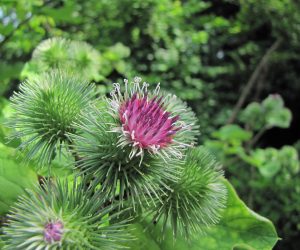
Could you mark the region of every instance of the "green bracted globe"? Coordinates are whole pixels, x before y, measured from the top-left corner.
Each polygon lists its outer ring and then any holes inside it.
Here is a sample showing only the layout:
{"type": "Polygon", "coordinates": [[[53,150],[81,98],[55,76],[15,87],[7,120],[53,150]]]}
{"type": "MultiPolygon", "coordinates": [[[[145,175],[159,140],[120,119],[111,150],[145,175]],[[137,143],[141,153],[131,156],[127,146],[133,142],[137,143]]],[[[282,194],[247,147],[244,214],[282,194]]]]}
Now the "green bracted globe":
{"type": "Polygon", "coordinates": [[[127,225],[130,219],[119,219],[123,217],[121,212],[115,212],[115,206],[108,204],[103,194],[95,193],[86,189],[86,183],[77,183],[75,179],[73,185],[66,182],[47,182],[33,190],[27,191],[26,195],[22,196],[19,200],[13,207],[8,217],[7,225],[4,228],[4,233],[5,249],[9,250],[28,249],[52,250],[57,249],[84,250],[90,249],[99,250],[104,250],[123,249],[122,244],[126,241],[133,239],[126,230],[127,225]]]}
{"type": "Polygon", "coordinates": [[[165,189],[165,195],[162,195],[163,202],[157,202],[157,206],[152,210],[154,215],[153,221],[156,223],[162,222],[162,231],[164,232],[169,223],[172,227],[174,238],[179,233],[187,238],[193,232],[204,232],[210,226],[215,224],[219,221],[221,213],[226,206],[227,194],[227,190],[222,178],[223,172],[220,165],[203,146],[190,149],[187,154],[177,181],[168,183],[170,190],[165,189]]]}
{"type": "Polygon", "coordinates": [[[50,72],[42,74],[24,82],[20,85],[20,92],[15,92],[11,99],[15,112],[9,125],[17,130],[13,137],[22,139],[21,149],[24,149],[27,159],[36,158],[43,165],[49,164],[54,157],[57,151],[60,151],[63,144],[70,141],[68,134],[75,131],[72,124],[78,120],[81,111],[89,106],[89,102],[94,98],[94,85],[76,76],[63,73],[60,71],[50,71],[50,72]]]}

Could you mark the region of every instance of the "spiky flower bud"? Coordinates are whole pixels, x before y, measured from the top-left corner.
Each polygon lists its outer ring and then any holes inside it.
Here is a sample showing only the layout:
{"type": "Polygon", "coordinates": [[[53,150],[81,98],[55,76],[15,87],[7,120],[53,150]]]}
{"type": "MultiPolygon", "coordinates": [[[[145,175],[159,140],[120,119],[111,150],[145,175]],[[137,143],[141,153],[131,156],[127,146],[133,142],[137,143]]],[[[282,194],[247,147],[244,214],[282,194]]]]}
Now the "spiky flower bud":
{"type": "Polygon", "coordinates": [[[67,134],[74,131],[72,124],[77,120],[81,111],[88,106],[88,103],[92,100],[94,93],[94,86],[85,81],[80,78],[63,73],[59,71],[51,71],[24,82],[20,86],[20,92],[15,93],[11,99],[13,108],[15,109],[15,114],[10,124],[17,132],[13,137],[22,138],[23,142],[20,147],[22,149],[24,148],[27,154],[27,158],[30,159],[36,156],[42,164],[48,164],[55,155],[56,150],[61,148],[63,143],[70,140],[67,134]]]}
{"type": "Polygon", "coordinates": [[[67,39],[57,37],[44,40],[39,44],[33,52],[32,57],[31,63],[34,64],[37,72],[33,73],[39,74],[45,71],[49,71],[57,69],[64,69],[64,71],[72,72],[74,74],[78,74],[82,77],[86,79],[91,80],[98,79],[99,75],[101,59],[100,54],[92,46],[85,42],[81,41],[74,41],[67,39]]]}
{"type": "Polygon", "coordinates": [[[175,238],[178,232],[186,237],[188,237],[191,232],[204,232],[209,226],[217,223],[220,217],[222,211],[225,207],[227,194],[226,187],[223,181],[223,172],[220,166],[204,147],[200,147],[196,148],[190,149],[182,166],[182,170],[177,181],[168,184],[172,190],[165,190],[165,195],[163,197],[163,202],[158,202],[158,204],[154,211],[154,222],[162,221],[163,225],[163,232],[169,222],[172,227],[175,238]]]}
{"type": "Polygon", "coordinates": [[[86,190],[84,183],[78,184],[75,182],[73,186],[67,183],[47,183],[36,190],[30,191],[24,196],[22,196],[12,209],[9,215],[7,224],[4,228],[4,238],[6,242],[6,249],[10,250],[25,249],[85,249],[109,250],[122,248],[122,242],[126,240],[131,240],[130,236],[125,230],[127,221],[118,219],[120,214],[114,212],[115,207],[111,205],[107,206],[106,201],[102,194],[94,194],[90,191],[86,190]]]}
{"type": "Polygon", "coordinates": [[[51,38],[43,41],[37,46],[33,52],[32,57],[34,61],[38,62],[40,72],[51,69],[58,69],[71,62],[69,59],[68,49],[70,41],[70,40],[65,39],[61,38],[51,38]]]}
{"type": "Polygon", "coordinates": [[[197,129],[195,114],[183,102],[173,95],[159,92],[159,85],[152,91],[148,90],[148,83],[141,84],[141,78],[135,78],[131,84],[126,79],[124,86],[126,92],[122,93],[120,84],[115,84],[115,90],[111,93],[112,98],[108,99],[106,104],[102,104],[103,108],[89,108],[84,114],[77,126],[78,135],[70,135],[75,145],[75,150],[82,160],[77,164],[82,172],[92,175],[94,180],[101,184],[102,189],[113,199],[117,193],[121,201],[125,198],[131,201],[134,208],[137,202],[141,205],[145,196],[158,197],[157,193],[166,187],[166,180],[175,179],[179,168],[178,159],[183,158],[188,147],[193,146],[197,129]]]}

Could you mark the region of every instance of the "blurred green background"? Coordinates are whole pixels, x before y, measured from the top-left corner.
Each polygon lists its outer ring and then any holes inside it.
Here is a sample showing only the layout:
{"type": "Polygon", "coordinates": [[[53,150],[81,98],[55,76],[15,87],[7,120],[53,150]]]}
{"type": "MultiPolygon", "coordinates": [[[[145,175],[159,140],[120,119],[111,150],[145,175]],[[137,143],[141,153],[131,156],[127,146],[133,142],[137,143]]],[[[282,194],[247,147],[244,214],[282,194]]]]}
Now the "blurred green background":
{"type": "MultiPolygon", "coordinates": [[[[300,111],[300,3],[295,0],[218,0],[212,1],[190,0],[88,0],[84,1],[78,0],[1,0],[0,5],[0,120],[4,121],[10,112],[7,100],[18,87],[19,82],[41,70],[41,63],[31,58],[33,50],[45,39],[53,37],[63,37],[78,41],[86,41],[100,53],[91,63],[92,70],[87,72],[89,78],[97,83],[99,93],[108,94],[111,88],[111,83],[138,75],[151,83],[161,82],[162,87],[174,93],[189,103],[198,116],[201,129],[198,142],[209,147],[223,164],[226,172],[226,177],[230,179],[239,194],[249,207],[273,221],[282,240],[277,244],[276,249],[300,249],[300,185],[298,152],[300,148],[300,111]]],[[[0,128],[0,142],[4,142],[4,138],[10,131],[2,124],[0,128]]],[[[10,142],[11,147],[19,142],[10,142]]]]}

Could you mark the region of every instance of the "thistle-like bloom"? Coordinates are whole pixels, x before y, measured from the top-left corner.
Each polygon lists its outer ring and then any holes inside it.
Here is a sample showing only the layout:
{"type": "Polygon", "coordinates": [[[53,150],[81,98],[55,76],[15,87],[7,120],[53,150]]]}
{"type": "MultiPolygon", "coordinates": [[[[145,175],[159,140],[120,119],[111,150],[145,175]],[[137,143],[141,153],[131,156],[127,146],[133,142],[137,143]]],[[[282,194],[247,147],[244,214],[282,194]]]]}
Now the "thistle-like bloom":
{"type": "Polygon", "coordinates": [[[24,139],[20,147],[25,150],[27,158],[30,159],[36,156],[41,164],[48,164],[55,156],[56,151],[61,149],[62,143],[70,141],[67,133],[75,132],[72,123],[77,121],[81,111],[88,106],[94,95],[94,86],[78,77],[65,74],[59,71],[52,71],[36,77],[25,82],[20,85],[20,92],[14,93],[12,99],[12,106],[15,110],[15,114],[11,120],[10,125],[16,129],[15,137],[24,139]]]}
{"type": "MultiPolygon", "coordinates": [[[[119,205],[123,205],[123,201],[127,200],[134,209],[138,206],[148,205],[143,203],[143,200],[148,201],[147,197],[153,198],[158,196],[159,191],[163,192],[162,187],[166,187],[165,181],[175,178],[178,171],[177,164],[168,164],[163,160],[146,153],[142,161],[140,157],[134,157],[130,159],[129,155],[132,149],[126,150],[117,145],[119,139],[117,133],[111,131],[113,123],[115,126],[114,119],[109,114],[105,113],[105,109],[100,110],[95,107],[91,106],[88,112],[84,114],[76,126],[78,133],[69,135],[74,143],[74,149],[78,154],[80,158],[76,165],[82,174],[90,175],[94,186],[101,184],[102,191],[107,194],[108,198],[113,201],[116,195],[120,201],[119,205]]],[[[174,158],[172,163],[177,162],[174,158]]]]}
{"type": "Polygon", "coordinates": [[[43,41],[39,44],[33,52],[32,57],[33,60],[39,63],[39,66],[40,72],[51,69],[58,69],[65,66],[66,64],[71,63],[69,56],[68,50],[70,42],[71,41],[66,39],[60,38],[51,38],[43,41]]]}
{"type": "Polygon", "coordinates": [[[168,184],[171,190],[166,190],[166,195],[163,195],[162,202],[158,202],[158,204],[154,211],[154,222],[162,221],[163,232],[169,222],[172,226],[173,232],[175,238],[178,232],[187,238],[192,232],[203,232],[210,226],[215,224],[219,221],[221,213],[226,206],[227,190],[222,178],[224,176],[220,166],[204,147],[198,147],[189,150],[182,167],[182,170],[177,181],[168,184]]]}
{"type": "Polygon", "coordinates": [[[145,150],[152,154],[158,154],[164,159],[169,159],[173,157],[180,158],[184,156],[185,149],[193,145],[197,129],[195,114],[180,100],[174,95],[164,93],[160,93],[160,85],[158,84],[153,92],[148,90],[149,85],[145,82],[141,85],[141,78],[136,77],[132,83],[129,83],[128,80],[124,80],[125,93],[121,92],[120,84],[115,83],[115,90],[111,93],[112,99],[109,100],[112,114],[118,121],[113,131],[120,132],[120,138],[118,142],[118,146],[125,147],[130,145],[132,149],[129,157],[139,156],[143,157],[145,150]]]}
{"type": "Polygon", "coordinates": [[[106,201],[102,194],[94,194],[90,191],[86,189],[84,183],[77,185],[75,180],[73,186],[67,183],[47,183],[33,191],[29,191],[26,195],[21,197],[8,216],[8,222],[4,229],[4,238],[6,242],[6,249],[10,250],[25,249],[80,249],[110,250],[122,248],[122,243],[127,240],[131,240],[130,235],[125,231],[128,221],[119,219],[120,213],[114,212],[115,207],[111,205],[105,205],[106,201]]]}
{"type": "Polygon", "coordinates": [[[99,79],[100,64],[101,58],[99,53],[92,46],[85,42],[79,41],[74,41],[67,39],[57,37],[53,38],[47,39],[41,42],[33,52],[32,57],[30,64],[35,65],[34,69],[38,72],[32,72],[38,74],[46,71],[57,70],[62,68],[66,71],[79,75],[83,78],[89,80],[99,79]]]}
{"type": "Polygon", "coordinates": [[[176,180],[180,166],[177,161],[184,156],[187,148],[193,145],[197,131],[196,119],[194,113],[180,100],[176,96],[159,92],[159,84],[154,91],[148,90],[148,84],[144,83],[141,87],[141,78],[136,78],[132,84],[125,80],[125,93],[121,92],[120,84],[116,84],[111,98],[97,105],[102,107],[91,107],[85,112],[76,126],[78,133],[74,135],[70,135],[74,144],[74,149],[82,159],[76,164],[81,172],[93,176],[93,180],[101,184],[103,190],[113,200],[117,194],[122,205],[123,200],[129,200],[134,208],[137,204],[142,206],[146,205],[143,201],[149,197],[153,200],[158,197],[158,193],[168,188],[166,180],[176,180]]]}

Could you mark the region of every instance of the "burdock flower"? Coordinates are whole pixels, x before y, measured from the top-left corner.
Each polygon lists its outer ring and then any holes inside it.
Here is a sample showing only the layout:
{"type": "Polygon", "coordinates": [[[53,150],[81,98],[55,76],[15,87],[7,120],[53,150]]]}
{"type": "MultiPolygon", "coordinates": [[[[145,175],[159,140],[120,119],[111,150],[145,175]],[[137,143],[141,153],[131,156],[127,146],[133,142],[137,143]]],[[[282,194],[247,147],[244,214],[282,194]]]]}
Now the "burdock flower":
{"type": "Polygon", "coordinates": [[[114,83],[115,89],[111,93],[112,98],[109,101],[112,115],[118,120],[117,126],[113,130],[120,133],[120,138],[117,145],[121,147],[131,146],[131,151],[129,157],[139,156],[143,157],[145,150],[152,154],[157,154],[164,159],[169,159],[173,157],[182,158],[184,154],[185,149],[193,145],[195,134],[197,128],[196,123],[196,119],[193,112],[180,100],[174,95],[161,92],[159,83],[153,91],[148,90],[149,84],[145,82],[142,83],[142,79],[136,76],[133,82],[129,83],[125,78],[124,85],[125,92],[122,94],[120,84],[114,83]]]}
{"type": "Polygon", "coordinates": [[[194,148],[188,150],[187,154],[182,166],[182,170],[175,182],[171,181],[167,183],[170,189],[165,191],[163,198],[163,202],[158,202],[156,207],[153,208],[154,217],[154,221],[159,223],[162,227],[164,233],[168,223],[172,225],[173,235],[176,237],[178,233],[188,238],[191,233],[200,233],[205,231],[210,226],[218,223],[223,210],[226,206],[227,196],[227,190],[223,178],[223,172],[221,166],[205,148],[203,146],[194,148]]]}
{"type": "Polygon", "coordinates": [[[4,228],[4,238],[6,242],[6,249],[12,250],[23,249],[80,249],[84,250],[88,249],[107,250],[123,248],[121,246],[123,241],[131,239],[129,234],[125,232],[126,221],[119,219],[120,213],[114,212],[115,206],[107,204],[102,194],[94,194],[86,189],[84,184],[76,184],[76,180],[73,186],[67,183],[46,183],[41,187],[33,191],[31,190],[16,203],[8,216],[8,220],[7,224],[4,228]]]}
{"type": "Polygon", "coordinates": [[[55,38],[50,38],[43,41],[39,44],[33,52],[32,57],[30,64],[35,65],[36,72],[32,72],[30,73],[40,74],[46,71],[57,70],[63,68],[65,72],[66,70],[74,74],[78,74],[84,78],[88,80],[93,80],[99,78],[99,74],[101,58],[100,54],[92,46],[85,42],[81,41],[74,41],[67,39],[57,37],[55,38]]]}
{"type": "Polygon", "coordinates": [[[14,115],[10,123],[11,127],[16,128],[16,133],[12,136],[23,140],[20,148],[25,150],[26,155],[28,159],[37,158],[41,164],[49,164],[55,156],[56,152],[61,150],[63,144],[70,141],[66,133],[75,132],[72,124],[77,121],[82,110],[88,106],[89,102],[93,99],[94,93],[94,86],[88,82],[76,76],[63,73],[60,71],[51,71],[37,76],[25,82],[20,85],[20,92],[15,92],[11,99],[13,107],[15,111],[14,115]]]}
{"type": "Polygon", "coordinates": [[[80,120],[76,125],[77,134],[69,134],[74,144],[74,151],[78,153],[80,160],[76,165],[81,172],[92,176],[92,180],[101,185],[103,192],[107,193],[112,202],[117,195],[122,205],[125,198],[135,208],[136,204],[147,205],[145,201],[159,197],[159,192],[168,187],[166,181],[176,179],[180,168],[178,161],[184,157],[186,150],[194,144],[197,132],[196,117],[189,107],[174,95],[160,91],[159,85],[152,91],[147,83],[141,83],[141,78],[136,77],[131,84],[126,79],[122,88],[119,84],[114,84],[115,87],[110,98],[97,102],[95,106],[91,106],[83,114],[80,120]]]}

